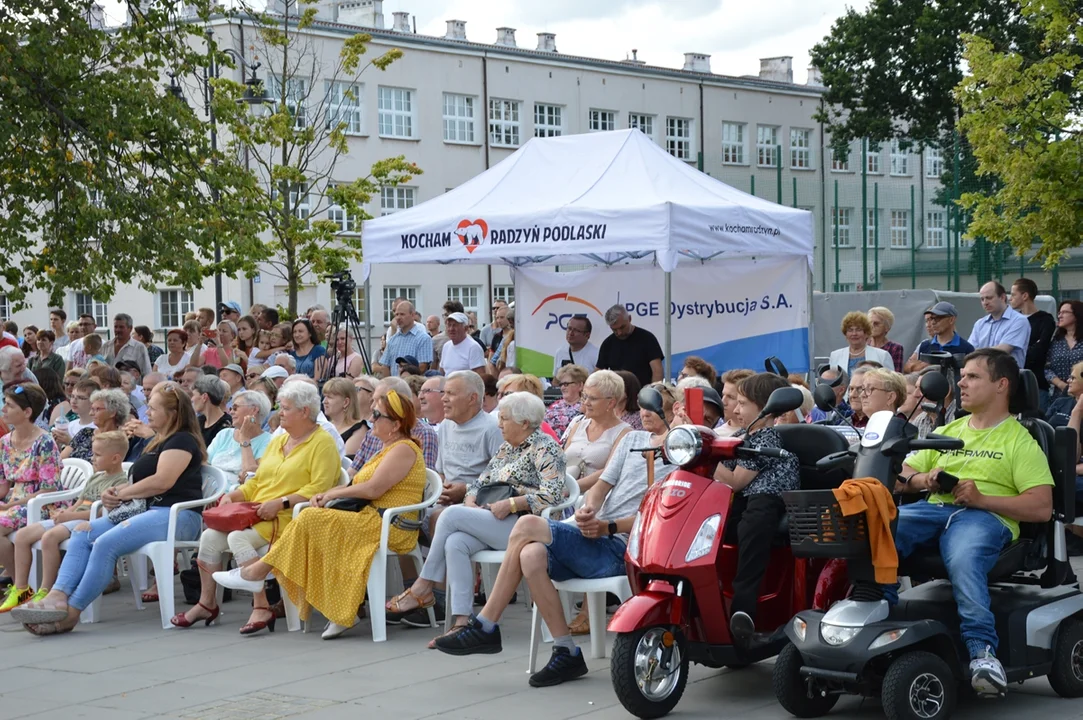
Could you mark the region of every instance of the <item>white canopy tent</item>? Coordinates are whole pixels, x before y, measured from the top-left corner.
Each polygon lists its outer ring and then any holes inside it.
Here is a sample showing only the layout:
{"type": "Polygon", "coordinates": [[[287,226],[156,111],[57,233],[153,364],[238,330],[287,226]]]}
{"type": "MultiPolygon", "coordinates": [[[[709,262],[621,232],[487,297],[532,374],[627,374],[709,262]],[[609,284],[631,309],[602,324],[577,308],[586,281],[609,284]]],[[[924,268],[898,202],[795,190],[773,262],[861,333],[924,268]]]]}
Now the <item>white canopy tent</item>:
{"type": "MultiPolygon", "coordinates": [[[[637,129],[617,131],[532,139],[508,158],[462,185],[413,208],[364,222],[363,236],[364,264],[388,263],[577,264],[656,263],[668,275],[681,262],[756,256],[805,256],[811,269],[814,246],[812,213],[785,207],[741,192],[676,159],[637,129]]],[[[668,362],[670,353],[668,325],[665,347],[668,362]]]]}

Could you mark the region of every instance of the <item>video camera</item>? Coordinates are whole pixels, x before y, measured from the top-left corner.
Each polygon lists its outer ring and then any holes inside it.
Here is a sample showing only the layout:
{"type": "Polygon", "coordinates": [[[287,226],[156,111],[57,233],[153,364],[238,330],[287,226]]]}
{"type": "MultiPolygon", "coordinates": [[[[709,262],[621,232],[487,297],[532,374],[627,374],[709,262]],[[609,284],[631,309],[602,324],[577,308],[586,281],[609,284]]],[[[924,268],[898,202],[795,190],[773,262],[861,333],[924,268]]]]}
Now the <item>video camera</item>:
{"type": "Polygon", "coordinates": [[[329,275],[326,279],[330,281],[332,291],[341,304],[344,297],[352,299],[356,289],[356,284],[348,269],[329,275]]]}

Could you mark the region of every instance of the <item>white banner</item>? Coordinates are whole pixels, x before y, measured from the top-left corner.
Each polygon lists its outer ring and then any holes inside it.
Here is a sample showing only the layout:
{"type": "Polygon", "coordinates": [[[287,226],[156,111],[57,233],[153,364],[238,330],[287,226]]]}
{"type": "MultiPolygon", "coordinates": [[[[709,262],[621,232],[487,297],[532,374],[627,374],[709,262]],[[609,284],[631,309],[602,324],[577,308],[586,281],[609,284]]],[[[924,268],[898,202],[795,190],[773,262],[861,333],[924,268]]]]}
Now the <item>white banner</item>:
{"type": "Polygon", "coordinates": [[[664,308],[664,272],[656,267],[617,266],[560,274],[538,269],[520,269],[515,272],[517,365],[530,374],[552,376],[554,355],[565,343],[566,322],[574,315],[585,314],[592,323],[591,343],[597,346],[611,333],[603,318],[607,308],[619,303],[631,313],[633,324],[652,332],[665,350],[665,316],[671,316],[672,368],[675,376],[687,356],[698,356],[713,364],[720,372],[736,368],[763,369],[765,357],[777,356],[791,372],[806,372],[809,368],[808,264],[804,257],[744,258],[712,263],[679,265],[672,275],[670,308],[664,308]]]}

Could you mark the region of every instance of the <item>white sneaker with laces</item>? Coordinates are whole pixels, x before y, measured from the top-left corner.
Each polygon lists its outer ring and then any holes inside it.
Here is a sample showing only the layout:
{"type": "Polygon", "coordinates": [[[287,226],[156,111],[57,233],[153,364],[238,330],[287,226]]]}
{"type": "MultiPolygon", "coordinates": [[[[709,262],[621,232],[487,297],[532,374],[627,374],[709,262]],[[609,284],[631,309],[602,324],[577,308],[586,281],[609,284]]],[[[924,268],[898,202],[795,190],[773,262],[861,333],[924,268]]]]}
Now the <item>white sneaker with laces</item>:
{"type": "Polygon", "coordinates": [[[322,640],[331,640],[339,637],[353,626],[343,626],[333,622],[329,622],[321,636],[322,640]]]}
{"type": "Polygon", "coordinates": [[[990,695],[997,696],[1005,694],[1007,685],[1007,679],[1003,666],[987,646],[983,655],[971,660],[969,668],[971,673],[971,683],[974,690],[980,695],[990,695]]]}

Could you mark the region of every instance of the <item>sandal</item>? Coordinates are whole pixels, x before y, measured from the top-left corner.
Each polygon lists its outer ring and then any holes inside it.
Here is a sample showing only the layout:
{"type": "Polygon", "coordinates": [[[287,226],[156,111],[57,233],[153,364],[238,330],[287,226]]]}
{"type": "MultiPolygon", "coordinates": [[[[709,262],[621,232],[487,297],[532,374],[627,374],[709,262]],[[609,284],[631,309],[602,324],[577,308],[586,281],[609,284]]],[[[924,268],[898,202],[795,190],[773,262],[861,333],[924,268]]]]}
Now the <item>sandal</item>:
{"type": "Polygon", "coordinates": [[[49,622],[36,624],[26,623],[23,624],[24,629],[36,636],[44,636],[71,631],[67,629],[62,630],[57,622],[49,622]]]}
{"type": "Polygon", "coordinates": [[[441,637],[449,636],[456,633],[469,624],[470,623],[465,623],[461,624],[453,625],[447,632],[437,636],[430,640],[427,646],[430,650],[436,649],[435,641],[441,637]]]}
{"type": "Polygon", "coordinates": [[[142,593],[141,597],[142,603],[154,603],[159,602],[159,596],[157,592],[148,592],[150,591],[142,593]]]}
{"type": "Polygon", "coordinates": [[[388,612],[399,615],[411,612],[418,609],[426,609],[435,606],[436,601],[435,594],[431,594],[425,599],[419,598],[413,593],[412,588],[408,588],[404,592],[387,602],[385,607],[388,612]],[[407,597],[413,598],[418,603],[416,607],[403,608],[401,604],[407,597]]]}
{"type": "Polygon", "coordinates": [[[585,601],[578,614],[568,625],[571,635],[590,635],[590,627],[588,609],[585,601]]]}

